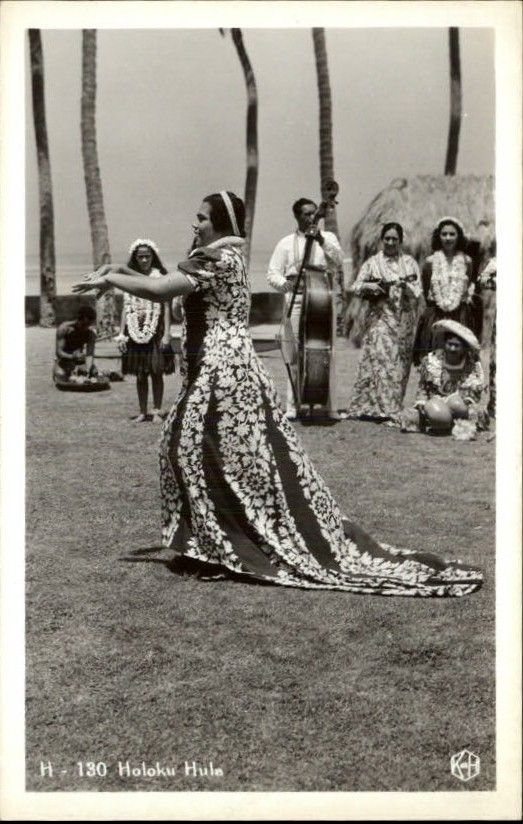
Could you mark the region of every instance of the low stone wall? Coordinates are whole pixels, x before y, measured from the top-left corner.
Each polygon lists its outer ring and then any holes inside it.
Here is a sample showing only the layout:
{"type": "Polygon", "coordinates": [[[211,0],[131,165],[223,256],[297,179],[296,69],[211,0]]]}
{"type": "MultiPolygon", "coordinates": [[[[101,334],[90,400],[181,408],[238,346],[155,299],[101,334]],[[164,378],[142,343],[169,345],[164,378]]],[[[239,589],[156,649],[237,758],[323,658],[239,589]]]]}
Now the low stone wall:
{"type": "MultiPolygon", "coordinates": [[[[281,318],[283,305],[283,295],[276,292],[257,292],[252,294],[250,318],[250,324],[255,325],[271,323],[278,323],[281,318]]],[[[55,297],[56,324],[61,323],[66,320],[71,320],[75,318],[81,306],[87,305],[94,307],[96,302],[94,296],[70,294],[55,297]]],[[[35,325],[39,323],[40,317],[40,296],[25,296],[25,325],[35,325]]],[[[118,293],[116,299],[118,313],[121,315],[123,295],[118,293]]],[[[173,315],[173,322],[182,320],[175,311],[173,315]]]]}

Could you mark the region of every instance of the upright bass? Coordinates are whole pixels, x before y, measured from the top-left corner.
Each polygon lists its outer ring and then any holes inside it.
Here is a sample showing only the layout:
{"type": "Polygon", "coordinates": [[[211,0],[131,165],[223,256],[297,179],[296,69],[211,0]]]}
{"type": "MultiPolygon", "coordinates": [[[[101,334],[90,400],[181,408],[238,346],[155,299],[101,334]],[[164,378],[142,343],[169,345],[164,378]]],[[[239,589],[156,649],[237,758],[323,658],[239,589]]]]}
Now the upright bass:
{"type": "Polygon", "coordinates": [[[305,249],[289,303],[285,311],[279,335],[280,345],[296,407],[299,415],[308,409],[310,416],[316,408],[326,410],[329,402],[331,363],[334,343],[332,314],[333,286],[330,274],[325,266],[316,266],[311,263],[312,253],[317,234],[317,222],[324,217],[329,208],[334,208],[339,187],[332,179],[326,186],[327,197],[320,204],[314,215],[311,228],[306,231],[305,249]],[[298,335],[294,332],[291,322],[291,313],[303,282],[303,299],[300,316],[298,335]]]}

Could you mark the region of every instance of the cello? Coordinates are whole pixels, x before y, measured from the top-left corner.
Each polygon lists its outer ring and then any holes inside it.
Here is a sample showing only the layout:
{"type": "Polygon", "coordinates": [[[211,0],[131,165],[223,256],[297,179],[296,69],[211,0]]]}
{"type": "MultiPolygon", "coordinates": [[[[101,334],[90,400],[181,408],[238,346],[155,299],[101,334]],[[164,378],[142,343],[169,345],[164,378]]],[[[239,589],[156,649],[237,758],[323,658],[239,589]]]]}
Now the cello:
{"type": "Polygon", "coordinates": [[[333,285],[330,273],[325,266],[316,266],[310,263],[318,221],[325,216],[328,208],[334,208],[339,187],[335,180],[328,180],[325,187],[327,197],[320,204],[314,215],[311,228],[306,231],[305,249],[290,301],[283,319],[279,337],[282,354],[299,416],[304,406],[308,408],[310,417],[318,406],[323,410],[327,409],[330,391],[330,375],[333,346],[333,322],[332,315],[333,285]],[[304,284],[303,299],[300,315],[298,337],[294,332],[291,322],[291,315],[302,280],[304,284]]]}

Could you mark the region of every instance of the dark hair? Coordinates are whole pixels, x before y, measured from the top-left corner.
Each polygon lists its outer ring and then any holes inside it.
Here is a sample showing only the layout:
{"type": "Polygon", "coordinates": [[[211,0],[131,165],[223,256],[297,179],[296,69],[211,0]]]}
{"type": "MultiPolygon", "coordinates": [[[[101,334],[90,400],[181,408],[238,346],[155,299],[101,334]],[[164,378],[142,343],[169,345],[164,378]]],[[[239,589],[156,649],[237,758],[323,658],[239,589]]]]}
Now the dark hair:
{"type": "Polygon", "coordinates": [[[300,217],[302,208],[305,205],[313,205],[315,208],[316,206],[315,202],[308,198],[304,197],[300,198],[293,204],[292,209],[295,218],[297,219],[300,217]]]}
{"type": "Polygon", "coordinates": [[[383,225],[380,235],[380,238],[382,241],[386,233],[391,229],[395,229],[398,234],[400,243],[403,243],[403,239],[404,235],[403,227],[397,222],[388,222],[383,225]]]}
{"type": "MultiPolygon", "coordinates": [[[[225,232],[228,234],[235,234],[227,208],[221,194],[217,193],[213,193],[203,198],[203,202],[210,204],[210,220],[215,230],[219,232],[225,232]]],[[[245,237],[245,208],[243,200],[228,190],[227,194],[230,198],[236,220],[241,237],[245,237]]]]}
{"type": "Polygon", "coordinates": [[[128,266],[138,272],[141,272],[136,260],[136,255],[139,248],[144,247],[148,248],[152,255],[152,268],[159,270],[163,274],[168,274],[167,270],[161,261],[156,251],[146,243],[139,243],[134,249],[127,263],[128,266]]]}
{"type": "Polygon", "coordinates": [[[440,233],[444,225],[450,225],[454,226],[458,234],[456,247],[456,251],[466,252],[467,242],[463,229],[459,224],[450,218],[440,221],[434,230],[432,236],[432,241],[431,243],[432,251],[439,251],[442,247],[440,233]]]}
{"type": "Polygon", "coordinates": [[[94,308],[88,305],[84,305],[79,308],[77,315],[77,320],[82,321],[87,320],[91,323],[96,320],[96,312],[94,308]]]}
{"type": "Polygon", "coordinates": [[[469,360],[473,362],[479,359],[479,353],[475,351],[467,341],[459,335],[453,332],[446,331],[443,336],[443,347],[450,338],[454,338],[460,341],[461,345],[462,344],[465,355],[469,360]]]}

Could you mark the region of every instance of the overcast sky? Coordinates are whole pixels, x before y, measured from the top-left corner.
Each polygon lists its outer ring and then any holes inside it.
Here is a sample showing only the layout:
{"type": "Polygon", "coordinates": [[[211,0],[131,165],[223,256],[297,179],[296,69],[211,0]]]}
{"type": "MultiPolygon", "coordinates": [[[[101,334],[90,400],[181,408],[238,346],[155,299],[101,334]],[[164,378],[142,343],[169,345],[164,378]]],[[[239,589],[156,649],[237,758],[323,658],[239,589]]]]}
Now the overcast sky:
{"type": "MultiPolygon", "coordinates": [[[[243,194],[245,170],[245,125],[246,95],[243,74],[231,39],[214,30],[103,30],[98,33],[98,82],[97,105],[98,147],[112,254],[118,259],[136,236],[155,238],[167,259],[183,253],[190,241],[190,223],[203,195],[224,188],[243,194]]],[[[448,29],[352,29],[326,30],[333,104],[335,175],[340,185],[338,217],[343,240],[372,198],[395,177],[443,173],[449,117],[448,29]]],[[[318,103],[311,29],[244,29],[244,39],[255,72],[259,97],[259,179],[253,244],[256,250],[270,250],[276,241],[294,228],[290,207],[297,196],[319,196],[318,103]]],[[[57,255],[91,252],[80,144],[81,31],[43,31],[47,116],[54,196],[57,255]]],[[[494,37],[491,29],[460,29],[464,111],[457,173],[491,174],[494,170],[494,37]]],[[[38,190],[29,82],[26,90],[27,112],[27,252],[38,253],[38,190]]]]}

